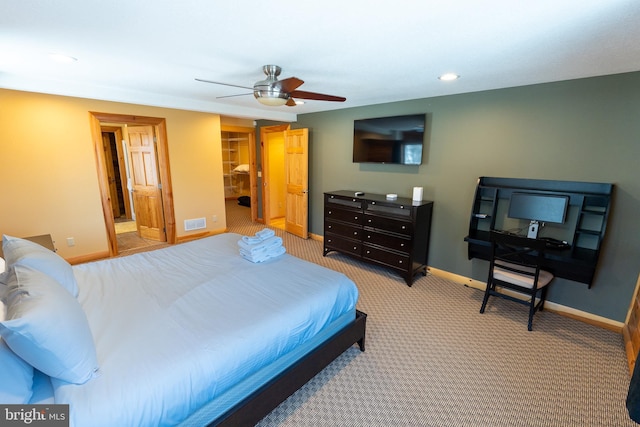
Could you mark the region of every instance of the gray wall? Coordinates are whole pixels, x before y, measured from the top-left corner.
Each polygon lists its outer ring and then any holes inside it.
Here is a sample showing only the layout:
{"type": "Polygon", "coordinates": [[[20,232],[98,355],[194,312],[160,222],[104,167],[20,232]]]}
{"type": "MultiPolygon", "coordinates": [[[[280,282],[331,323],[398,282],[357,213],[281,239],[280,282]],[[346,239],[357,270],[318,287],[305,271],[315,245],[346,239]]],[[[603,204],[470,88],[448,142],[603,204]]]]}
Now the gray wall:
{"type": "Polygon", "coordinates": [[[610,182],[616,185],[612,210],[596,279],[591,289],[584,284],[558,279],[550,289],[548,300],[618,321],[624,321],[640,268],[640,72],[425,99],[301,115],[292,128],[308,127],[310,132],[310,232],[323,235],[323,192],[341,189],[380,193],[394,193],[411,198],[413,186],[424,186],[424,198],[435,201],[429,261],[430,266],[482,281],[486,279],[487,262],[467,259],[464,238],[468,231],[469,217],[477,177],[488,176],[599,182],[610,182]],[[353,119],[418,112],[428,114],[425,158],[421,166],[409,167],[352,163],[353,119]]]}

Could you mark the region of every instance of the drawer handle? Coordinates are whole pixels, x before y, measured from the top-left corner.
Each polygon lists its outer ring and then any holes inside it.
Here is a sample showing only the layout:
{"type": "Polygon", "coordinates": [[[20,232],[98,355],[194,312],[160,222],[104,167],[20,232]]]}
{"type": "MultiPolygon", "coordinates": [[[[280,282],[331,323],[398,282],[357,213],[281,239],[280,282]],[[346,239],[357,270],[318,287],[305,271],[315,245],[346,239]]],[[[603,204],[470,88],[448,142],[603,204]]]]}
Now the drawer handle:
{"type": "Polygon", "coordinates": [[[368,219],[368,222],[370,223],[373,221],[370,219],[368,219]]]}
{"type": "Polygon", "coordinates": [[[401,230],[405,230],[406,228],[407,227],[403,225],[401,228],[403,229],[401,230]]]}
{"type": "Polygon", "coordinates": [[[328,242],[331,243],[332,241],[332,239],[328,239],[328,242]]]}
{"type": "Polygon", "coordinates": [[[369,254],[370,254],[370,251],[368,249],[366,253],[369,254]]]}
{"type": "Polygon", "coordinates": [[[373,205],[374,205],[377,203],[374,201],[370,203],[373,205]]]}
{"type": "Polygon", "coordinates": [[[355,216],[354,219],[357,220],[358,218],[359,217],[355,216]]]}
{"type": "Polygon", "coordinates": [[[404,262],[401,260],[400,259],[399,264],[402,264],[404,262]]]}
{"type": "Polygon", "coordinates": [[[354,245],[353,250],[356,250],[358,248],[355,246],[354,245]]]}
{"type": "Polygon", "coordinates": [[[404,247],[404,245],[406,244],[402,243],[401,242],[400,247],[404,247]]]}
{"type": "Polygon", "coordinates": [[[352,199],[353,202],[356,202],[358,200],[356,199],[352,199]]]}
{"type": "Polygon", "coordinates": [[[329,197],[332,199],[335,197],[333,195],[329,197]]]}
{"type": "Polygon", "coordinates": [[[356,231],[355,230],[353,234],[356,236],[358,235],[358,232],[356,231]]]}
{"type": "Polygon", "coordinates": [[[328,211],[328,214],[331,215],[332,213],[332,211],[328,211]]]}
{"type": "Polygon", "coordinates": [[[332,227],[332,225],[328,225],[328,228],[331,229],[332,227]]]}
{"type": "Polygon", "coordinates": [[[369,235],[366,236],[368,237],[366,238],[371,239],[371,236],[369,235]]]}
{"type": "Polygon", "coordinates": [[[404,209],[404,206],[402,205],[401,204],[400,209],[404,209]]]}

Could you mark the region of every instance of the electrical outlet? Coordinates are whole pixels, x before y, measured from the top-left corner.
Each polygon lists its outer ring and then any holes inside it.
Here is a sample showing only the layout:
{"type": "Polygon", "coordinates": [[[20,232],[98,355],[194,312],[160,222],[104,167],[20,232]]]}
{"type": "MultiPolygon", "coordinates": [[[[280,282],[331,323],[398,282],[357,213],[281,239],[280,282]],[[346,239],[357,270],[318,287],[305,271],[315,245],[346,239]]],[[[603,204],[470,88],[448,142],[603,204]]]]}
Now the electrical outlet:
{"type": "Polygon", "coordinates": [[[69,237],[65,240],[67,240],[67,244],[70,248],[71,247],[75,246],[75,241],[74,237],[69,237]]]}

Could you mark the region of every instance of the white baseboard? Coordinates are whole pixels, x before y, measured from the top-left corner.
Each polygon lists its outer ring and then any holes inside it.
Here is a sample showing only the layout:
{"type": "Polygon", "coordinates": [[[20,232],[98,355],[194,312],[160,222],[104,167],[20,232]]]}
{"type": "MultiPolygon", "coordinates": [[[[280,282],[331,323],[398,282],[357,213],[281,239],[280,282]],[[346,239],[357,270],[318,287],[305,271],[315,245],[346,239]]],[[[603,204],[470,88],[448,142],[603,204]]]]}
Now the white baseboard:
{"type": "MultiPolygon", "coordinates": [[[[606,329],[621,333],[624,323],[566,306],[552,302],[547,300],[544,305],[544,309],[594,325],[602,327],[606,329]]],[[[487,283],[432,267],[428,267],[428,271],[435,276],[440,277],[474,288],[484,291],[487,283]]],[[[521,294],[507,290],[509,294],[517,297],[521,294]]]]}

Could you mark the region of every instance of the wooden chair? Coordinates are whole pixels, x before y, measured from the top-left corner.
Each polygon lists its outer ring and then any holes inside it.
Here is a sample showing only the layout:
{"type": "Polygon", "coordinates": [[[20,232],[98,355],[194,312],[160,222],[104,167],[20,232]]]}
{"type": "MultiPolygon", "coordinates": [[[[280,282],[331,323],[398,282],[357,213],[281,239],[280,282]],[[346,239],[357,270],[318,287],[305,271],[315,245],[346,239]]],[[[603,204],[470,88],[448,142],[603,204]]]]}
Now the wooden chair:
{"type": "Polygon", "coordinates": [[[541,269],[546,244],[543,240],[532,239],[498,231],[491,231],[491,257],[487,284],[480,312],[484,313],[489,296],[496,296],[514,301],[529,306],[528,328],[531,332],[533,316],[536,310],[543,310],[547,289],[554,276],[549,272],[541,269]],[[523,300],[498,291],[495,287],[507,288],[528,295],[531,299],[523,300]],[[539,293],[539,303],[535,303],[539,293]]]}

